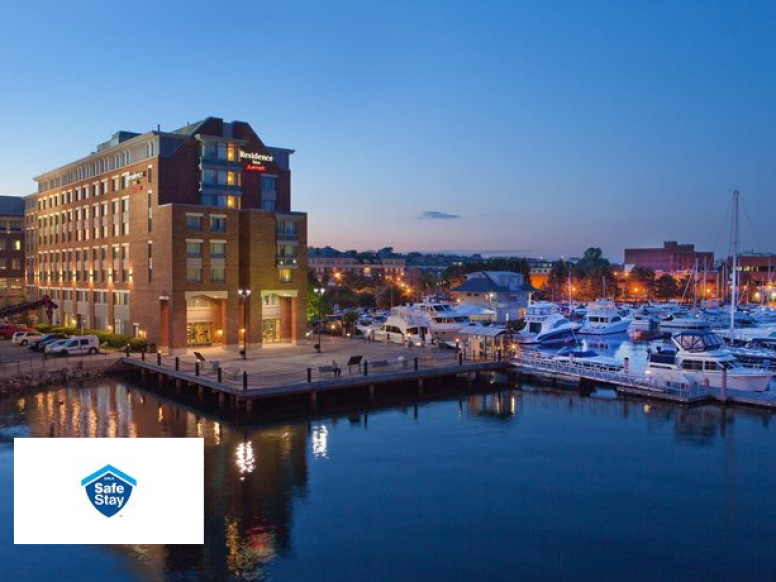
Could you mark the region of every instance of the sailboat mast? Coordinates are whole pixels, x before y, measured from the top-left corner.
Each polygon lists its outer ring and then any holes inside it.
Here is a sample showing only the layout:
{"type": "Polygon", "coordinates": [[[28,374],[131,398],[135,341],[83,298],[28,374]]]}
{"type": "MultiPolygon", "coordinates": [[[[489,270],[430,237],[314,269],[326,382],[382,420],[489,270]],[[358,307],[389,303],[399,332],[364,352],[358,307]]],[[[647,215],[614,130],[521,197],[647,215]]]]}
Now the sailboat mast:
{"type": "Polygon", "coordinates": [[[732,230],[731,244],[732,248],[731,291],[730,324],[730,333],[731,341],[733,340],[736,306],[737,308],[737,269],[738,239],[739,235],[738,214],[739,194],[738,190],[734,190],[733,195],[732,230]]]}

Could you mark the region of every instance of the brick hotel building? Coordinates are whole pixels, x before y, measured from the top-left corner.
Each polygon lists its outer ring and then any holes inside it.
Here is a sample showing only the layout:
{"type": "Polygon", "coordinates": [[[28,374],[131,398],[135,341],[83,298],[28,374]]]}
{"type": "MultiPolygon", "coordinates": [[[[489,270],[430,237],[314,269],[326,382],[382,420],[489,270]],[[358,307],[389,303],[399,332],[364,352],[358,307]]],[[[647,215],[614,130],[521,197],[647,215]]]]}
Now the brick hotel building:
{"type": "Polygon", "coordinates": [[[304,336],[306,325],[306,214],[291,211],[289,158],[293,150],[266,146],[246,122],[228,122],[212,117],[171,132],[153,131],[142,134],[120,131],[85,158],[37,176],[38,192],[25,199],[26,259],[26,285],[29,298],[48,294],[59,306],[54,315],[56,323],[110,331],[146,339],[164,352],[179,353],[196,346],[220,345],[228,349],[255,349],[265,343],[297,341],[304,336]]]}

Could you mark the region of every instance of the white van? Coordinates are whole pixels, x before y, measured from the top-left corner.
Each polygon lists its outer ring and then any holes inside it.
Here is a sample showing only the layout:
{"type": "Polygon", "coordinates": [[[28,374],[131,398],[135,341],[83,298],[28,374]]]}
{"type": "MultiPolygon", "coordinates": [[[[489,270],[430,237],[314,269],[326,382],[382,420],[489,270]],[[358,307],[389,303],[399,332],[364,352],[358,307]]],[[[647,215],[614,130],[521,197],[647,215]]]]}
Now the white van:
{"type": "Polygon", "coordinates": [[[62,356],[77,355],[94,354],[99,352],[99,341],[96,335],[86,335],[82,336],[75,336],[59,345],[52,347],[51,352],[53,355],[62,356]]]}

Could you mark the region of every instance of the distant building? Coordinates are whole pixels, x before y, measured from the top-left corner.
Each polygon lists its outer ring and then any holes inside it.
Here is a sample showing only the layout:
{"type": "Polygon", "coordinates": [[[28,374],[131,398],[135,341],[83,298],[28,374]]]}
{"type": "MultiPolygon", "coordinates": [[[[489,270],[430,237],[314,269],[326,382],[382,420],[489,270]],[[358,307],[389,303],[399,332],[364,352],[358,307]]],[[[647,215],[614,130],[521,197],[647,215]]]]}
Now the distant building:
{"type": "Polygon", "coordinates": [[[666,241],[662,248],[625,249],[625,267],[627,271],[634,267],[639,267],[651,269],[657,273],[667,273],[674,275],[686,274],[697,267],[699,271],[712,271],[714,267],[714,252],[696,251],[693,244],[679,244],[674,241],[666,241]]]}
{"type": "Polygon", "coordinates": [[[314,271],[316,277],[321,281],[329,281],[330,284],[334,284],[338,275],[348,273],[363,277],[380,279],[386,276],[403,277],[405,269],[405,258],[395,255],[391,246],[375,251],[358,252],[354,250],[340,251],[328,246],[323,248],[308,248],[308,267],[314,271]]]}
{"type": "Polygon", "coordinates": [[[0,300],[4,305],[19,301],[24,297],[24,268],[25,246],[24,217],[25,203],[24,198],[13,196],[0,196],[0,300]]]}
{"type": "Polygon", "coordinates": [[[535,289],[525,283],[524,275],[519,273],[500,271],[481,271],[467,274],[467,280],[462,284],[450,290],[461,306],[474,306],[492,311],[491,320],[500,323],[515,321],[521,318],[528,303],[529,296],[535,289]]]}
{"type": "Polygon", "coordinates": [[[554,262],[541,259],[527,259],[529,267],[529,272],[531,285],[537,289],[545,288],[554,262]]]}
{"type": "MultiPolygon", "coordinates": [[[[776,253],[765,253],[745,252],[738,255],[739,293],[745,301],[757,303],[761,301],[776,301],[776,253]]],[[[732,258],[728,257],[727,262],[727,271],[732,267],[732,258]]]]}

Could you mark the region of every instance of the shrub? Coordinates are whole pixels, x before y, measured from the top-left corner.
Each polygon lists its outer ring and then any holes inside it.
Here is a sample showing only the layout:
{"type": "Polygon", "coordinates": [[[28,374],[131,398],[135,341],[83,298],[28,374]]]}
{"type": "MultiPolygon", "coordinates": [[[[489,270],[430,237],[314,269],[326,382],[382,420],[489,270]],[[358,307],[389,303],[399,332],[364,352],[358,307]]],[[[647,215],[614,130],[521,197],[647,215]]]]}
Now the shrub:
{"type": "Polygon", "coordinates": [[[135,338],[131,338],[127,343],[129,346],[131,351],[135,352],[139,352],[147,349],[148,345],[146,339],[135,338]]]}

